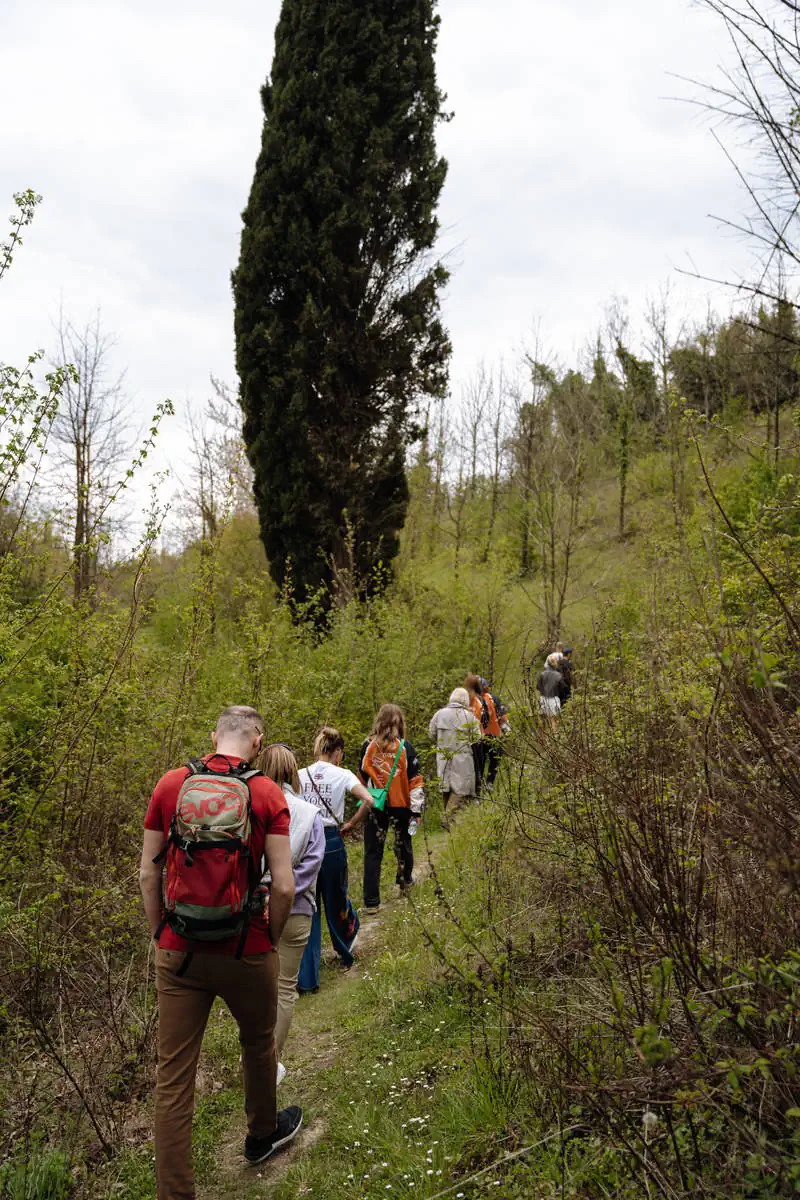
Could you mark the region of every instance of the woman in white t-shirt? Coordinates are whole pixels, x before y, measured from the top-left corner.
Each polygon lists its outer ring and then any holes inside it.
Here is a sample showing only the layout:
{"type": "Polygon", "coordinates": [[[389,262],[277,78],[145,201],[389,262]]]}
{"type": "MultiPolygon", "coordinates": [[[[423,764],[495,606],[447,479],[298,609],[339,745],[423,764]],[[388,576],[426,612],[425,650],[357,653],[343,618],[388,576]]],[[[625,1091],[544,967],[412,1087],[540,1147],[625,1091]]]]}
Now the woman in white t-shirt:
{"type": "Polygon", "coordinates": [[[316,806],[322,819],[325,836],[325,852],[317,882],[317,908],[312,920],[311,930],[300,966],[297,986],[301,994],[318,990],[321,949],[321,905],[324,905],[331,941],[343,968],[348,970],[353,964],[352,946],[359,928],[359,920],[348,895],[348,871],[347,856],[343,838],[364,819],[372,808],[372,797],[355,774],[340,765],[344,749],[344,739],[336,729],[326,726],[321,731],[314,744],[315,763],[299,772],[303,799],[316,806]],[[345,797],[348,792],[363,802],[352,819],[344,822],[345,797]]]}

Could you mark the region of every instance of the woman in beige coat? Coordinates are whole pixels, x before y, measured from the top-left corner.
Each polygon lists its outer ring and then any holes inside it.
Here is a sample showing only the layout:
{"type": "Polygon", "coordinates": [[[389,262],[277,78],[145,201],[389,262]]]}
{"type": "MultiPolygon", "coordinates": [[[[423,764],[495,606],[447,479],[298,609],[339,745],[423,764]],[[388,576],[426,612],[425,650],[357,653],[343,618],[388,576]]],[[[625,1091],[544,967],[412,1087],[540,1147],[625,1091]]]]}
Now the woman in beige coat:
{"type": "Polygon", "coordinates": [[[448,704],[437,712],[430,722],[429,733],[437,748],[437,771],[445,812],[449,807],[451,813],[474,798],[476,793],[476,782],[472,746],[481,736],[480,723],[470,707],[470,699],[466,688],[458,687],[452,692],[448,704]]]}

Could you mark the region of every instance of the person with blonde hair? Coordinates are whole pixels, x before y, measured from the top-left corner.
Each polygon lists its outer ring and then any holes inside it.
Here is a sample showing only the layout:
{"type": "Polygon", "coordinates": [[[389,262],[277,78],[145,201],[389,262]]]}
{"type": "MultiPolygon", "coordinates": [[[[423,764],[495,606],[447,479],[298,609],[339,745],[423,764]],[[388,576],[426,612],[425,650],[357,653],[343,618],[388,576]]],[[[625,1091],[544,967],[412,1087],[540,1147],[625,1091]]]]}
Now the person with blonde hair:
{"type": "Polygon", "coordinates": [[[472,746],[479,741],[481,735],[480,722],[470,706],[470,695],[465,687],[457,687],[451,694],[447,705],[436,712],[429,725],[429,733],[436,746],[437,754],[437,772],[445,813],[450,805],[451,815],[462,805],[474,799],[477,786],[472,746]]]}
{"type": "Polygon", "coordinates": [[[373,807],[366,822],[364,836],[364,908],[370,914],[380,909],[380,875],[386,837],[390,824],[394,831],[394,849],[397,861],[396,882],[404,892],[412,886],[414,864],[412,838],[424,806],[425,797],[420,763],[415,749],[405,738],[405,719],[402,710],[396,704],[386,703],[379,709],[374,721],[371,736],[362,746],[359,769],[362,779],[376,788],[386,790],[386,805],[380,809],[373,807]]]}
{"type": "Polygon", "coordinates": [[[340,732],[331,726],[325,726],[317,736],[314,747],[315,762],[298,773],[303,798],[318,809],[324,827],[325,851],[317,882],[317,909],[313,916],[309,936],[300,965],[297,986],[301,994],[318,990],[321,952],[321,919],[320,904],[324,905],[329,934],[341,966],[348,971],[353,965],[352,947],[358,932],[359,919],[349,897],[347,853],[343,839],[366,818],[372,807],[372,797],[356,775],[341,765],[345,744],[340,732]],[[345,821],[345,797],[348,792],[362,803],[351,820],[345,821]]]}
{"type": "Polygon", "coordinates": [[[555,650],[547,655],[543,669],[560,670],[563,662],[565,653],[563,643],[559,641],[555,645],[555,650]]]}
{"type": "Polygon", "coordinates": [[[325,833],[319,809],[300,797],[301,786],[295,757],[290,748],[281,743],[273,743],[262,750],[258,765],[264,776],[274,781],[282,790],[289,808],[290,819],[289,838],[295,889],[293,906],[282,932],[278,947],[279,963],[277,1014],[275,1033],[278,1085],[285,1077],[286,1071],[282,1061],[282,1053],[291,1023],[297,998],[297,982],[300,963],[307,944],[316,907],[316,885],[325,850],[325,833]]]}

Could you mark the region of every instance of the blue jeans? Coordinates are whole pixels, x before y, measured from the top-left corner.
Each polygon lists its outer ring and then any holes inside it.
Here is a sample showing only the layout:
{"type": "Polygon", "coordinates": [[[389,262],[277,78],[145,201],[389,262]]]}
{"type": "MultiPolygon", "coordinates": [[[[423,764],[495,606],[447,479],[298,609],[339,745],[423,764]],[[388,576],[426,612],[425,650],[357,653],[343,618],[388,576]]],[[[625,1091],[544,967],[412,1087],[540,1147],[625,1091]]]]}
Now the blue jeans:
{"type": "Polygon", "coordinates": [[[313,916],[310,934],[300,965],[297,985],[300,992],[307,992],[319,987],[319,969],[321,953],[321,907],[323,903],[332,945],[346,967],[354,961],[350,951],[359,927],[359,919],[348,896],[348,869],[346,849],[338,828],[325,825],[326,848],[317,883],[316,897],[317,909],[313,916]]]}

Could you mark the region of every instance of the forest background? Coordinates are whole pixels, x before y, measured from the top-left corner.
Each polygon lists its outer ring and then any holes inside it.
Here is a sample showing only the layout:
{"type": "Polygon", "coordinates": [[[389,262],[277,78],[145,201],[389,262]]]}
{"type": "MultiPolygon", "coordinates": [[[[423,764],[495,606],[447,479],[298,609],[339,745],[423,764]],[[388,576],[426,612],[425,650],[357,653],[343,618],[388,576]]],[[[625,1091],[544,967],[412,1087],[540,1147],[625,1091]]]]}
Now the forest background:
{"type": "MultiPolygon", "coordinates": [[[[3,368],[0,553],[0,640],[3,756],[0,797],[4,852],[0,901],[3,1190],[19,1199],[94,1194],[145,1133],[131,1134],[130,1117],[153,1079],[153,1008],[135,879],[144,801],[160,772],[204,745],[219,708],[246,699],[264,711],[268,731],[308,757],[315,728],[333,719],[354,751],[382,700],[400,703],[433,774],[426,722],[469,669],[488,675],[511,708],[514,732],[501,790],[482,819],[473,869],[444,882],[420,917],[432,959],[418,989],[449,989],[474,1052],[470,1087],[488,1104],[503,1137],[454,1141],[454,1180],[495,1164],[507,1196],[530,1194],[529,1168],[558,1195],[792,1195],[798,1182],[797,929],[798,484],[798,327],[793,295],[796,98],[788,92],[775,173],[757,194],[769,253],[752,305],[689,330],[674,319],[667,291],[651,304],[637,340],[623,305],[613,304],[584,361],[563,369],[534,343],[515,365],[487,365],[475,373],[458,406],[432,402],[409,463],[410,504],[395,568],[377,587],[297,602],[269,581],[229,390],[218,384],[205,421],[194,430],[184,492],[192,535],[179,554],[159,548],[165,509],[157,491],[139,545],[121,556],[113,524],[120,500],[170,412],[165,401],[139,447],[125,450],[102,326],[61,327],[67,353],[40,387],[35,368],[3,368]],[[542,737],[533,685],[545,650],[557,635],[575,646],[578,690],[555,739],[542,737]],[[50,444],[64,455],[56,503],[42,500],[50,444]],[[507,1152],[547,1144],[544,1161],[507,1152]]],[[[4,277],[35,214],[36,196],[23,192],[0,261],[4,277]]],[[[436,835],[439,803],[431,786],[427,831],[436,835]]],[[[435,1194],[421,1173],[416,1195],[435,1194]]]]}

